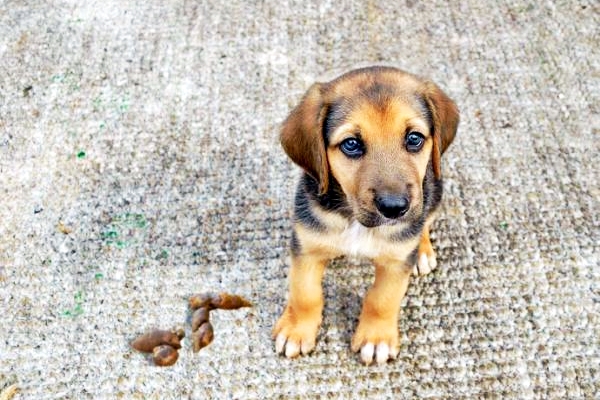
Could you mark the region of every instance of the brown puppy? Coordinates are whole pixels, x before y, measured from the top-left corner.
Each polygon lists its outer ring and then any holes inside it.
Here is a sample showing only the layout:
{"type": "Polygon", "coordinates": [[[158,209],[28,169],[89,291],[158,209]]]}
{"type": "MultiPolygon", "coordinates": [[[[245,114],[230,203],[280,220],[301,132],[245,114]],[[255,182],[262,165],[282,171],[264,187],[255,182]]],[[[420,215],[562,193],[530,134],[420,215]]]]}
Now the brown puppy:
{"type": "Polygon", "coordinates": [[[315,83],[284,122],[280,140],[288,156],[305,171],[296,193],[288,304],[273,331],[277,352],[292,357],[308,353],[314,348],[323,308],[321,280],[328,260],[341,255],[367,257],[375,266],[375,282],[366,294],[357,329],[352,340],[352,351],[360,351],[362,361],[368,365],[375,359],[379,364],[396,357],[399,351],[398,316],[401,301],[406,292],[411,272],[422,276],[436,267],[436,258],[429,239],[429,230],[442,195],[441,156],[455,136],[459,119],[457,106],[434,84],[397,69],[388,67],[369,67],[349,72],[328,83],[315,83]]]}

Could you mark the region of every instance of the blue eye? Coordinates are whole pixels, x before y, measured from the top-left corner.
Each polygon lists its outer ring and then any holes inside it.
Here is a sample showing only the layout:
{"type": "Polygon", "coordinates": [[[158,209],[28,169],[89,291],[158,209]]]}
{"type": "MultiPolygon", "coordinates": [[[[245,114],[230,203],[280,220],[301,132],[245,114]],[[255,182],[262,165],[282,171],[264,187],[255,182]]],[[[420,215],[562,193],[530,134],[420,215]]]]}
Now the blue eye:
{"type": "Polygon", "coordinates": [[[417,132],[410,132],[406,135],[405,139],[406,149],[410,152],[416,152],[420,151],[423,146],[425,139],[423,135],[421,133],[417,132]]]}
{"type": "Polygon", "coordinates": [[[343,141],[340,145],[341,150],[347,157],[352,158],[359,158],[365,153],[364,146],[360,140],[353,138],[348,138],[343,141]]]}

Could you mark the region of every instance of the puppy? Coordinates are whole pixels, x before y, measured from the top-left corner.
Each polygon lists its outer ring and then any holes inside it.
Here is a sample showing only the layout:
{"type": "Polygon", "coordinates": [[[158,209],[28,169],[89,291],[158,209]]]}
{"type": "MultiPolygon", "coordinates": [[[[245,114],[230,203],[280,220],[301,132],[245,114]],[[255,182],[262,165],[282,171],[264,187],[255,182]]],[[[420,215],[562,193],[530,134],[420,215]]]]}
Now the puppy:
{"type": "Polygon", "coordinates": [[[441,157],[455,136],[459,120],[456,104],[433,83],[392,67],[368,67],[349,72],[329,82],[313,84],[283,124],[281,135],[282,146],[290,158],[304,170],[295,195],[295,214],[292,238],[288,304],[273,330],[276,351],[290,357],[306,354],[314,349],[324,303],[321,283],[325,267],[330,259],[343,255],[369,258],[375,266],[375,280],[365,296],[359,320],[351,345],[365,364],[385,362],[396,357],[399,351],[398,316],[401,302],[406,292],[411,274],[424,275],[436,267],[436,257],[429,238],[430,228],[442,195],[441,157]]]}

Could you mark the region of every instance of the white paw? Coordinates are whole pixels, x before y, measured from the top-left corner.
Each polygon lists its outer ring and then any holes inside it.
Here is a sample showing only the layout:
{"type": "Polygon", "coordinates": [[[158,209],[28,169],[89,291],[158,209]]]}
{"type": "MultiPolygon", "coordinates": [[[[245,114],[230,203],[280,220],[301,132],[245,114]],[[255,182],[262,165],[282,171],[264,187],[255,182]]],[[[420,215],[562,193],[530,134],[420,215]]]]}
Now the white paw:
{"type": "Polygon", "coordinates": [[[429,256],[425,253],[421,253],[418,260],[417,264],[413,268],[413,275],[417,276],[423,276],[428,274],[432,271],[437,267],[437,263],[435,253],[433,253],[429,256]]]}
{"type": "Polygon", "coordinates": [[[381,364],[386,363],[390,359],[395,359],[399,352],[399,348],[395,345],[392,349],[387,343],[381,342],[376,346],[375,344],[369,342],[362,346],[360,352],[360,356],[361,360],[365,365],[369,365],[375,360],[377,364],[381,364]]]}
{"type": "Polygon", "coordinates": [[[284,354],[288,358],[295,358],[301,354],[305,355],[309,353],[314,349],[315,345],[315,341],[307,338],[301,341],[295,340],[289,337],[282,333],[279,333],[276,338],[275,343],[276,354],[284,354]]]}

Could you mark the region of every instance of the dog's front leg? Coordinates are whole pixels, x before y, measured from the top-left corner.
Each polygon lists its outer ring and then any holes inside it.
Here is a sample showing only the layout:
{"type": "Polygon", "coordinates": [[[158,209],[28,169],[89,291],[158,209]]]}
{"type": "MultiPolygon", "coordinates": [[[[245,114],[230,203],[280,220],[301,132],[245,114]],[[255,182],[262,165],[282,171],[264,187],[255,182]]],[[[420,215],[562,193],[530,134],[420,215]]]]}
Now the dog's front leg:
{"type": "Polygon", "coordinates": [[[315,348],[317,332],[322,320],[322,312],[324,303],[322,289],[322,278],[328,259],[313,255],[302,254],[293,256],[289,276],[289,294],[288,303],[282,315],[273,329],[273,336],[276,341],[276,352],[285,354],[288,358],[297,357],[300,353],[307,354],[315,348]]]}
{"type": "Polygon", "coordinates": [[[380,262],[375,259],[375,282],[366,294],[357,329],[352,340],[352,350],[356,352],[360,351],[361,360],[368,365],[375,359],[377,363],[383,363],[396,357],[399,351],[398,316],[401,302],[406,293],[412,268],[399,263],[380,262]]]}

